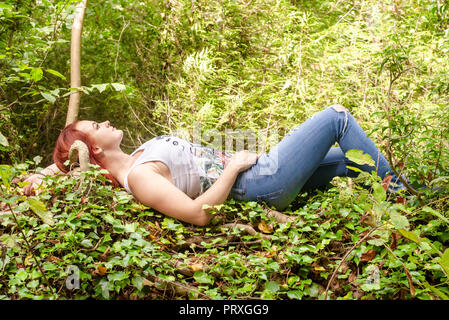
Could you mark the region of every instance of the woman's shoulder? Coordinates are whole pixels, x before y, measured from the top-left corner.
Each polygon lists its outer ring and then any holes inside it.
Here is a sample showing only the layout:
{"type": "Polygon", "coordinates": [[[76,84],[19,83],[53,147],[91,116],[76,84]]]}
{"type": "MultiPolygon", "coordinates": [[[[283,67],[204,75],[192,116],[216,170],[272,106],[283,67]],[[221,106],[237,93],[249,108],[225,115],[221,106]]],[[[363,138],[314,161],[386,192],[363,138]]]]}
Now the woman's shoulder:
{"type": "Polygon", "coordinates": [[[151,181],[153,176],[157,175],[161,175],[160,174],[157,169],[157,167],[153,166],[149,161],[148,163],[144,163],[136,166],[130,170],[126,178],[126,184],[125,188],[131,192],[132,187],[133,187],[137,184],[139,184],[144,181],[151,181]]]}

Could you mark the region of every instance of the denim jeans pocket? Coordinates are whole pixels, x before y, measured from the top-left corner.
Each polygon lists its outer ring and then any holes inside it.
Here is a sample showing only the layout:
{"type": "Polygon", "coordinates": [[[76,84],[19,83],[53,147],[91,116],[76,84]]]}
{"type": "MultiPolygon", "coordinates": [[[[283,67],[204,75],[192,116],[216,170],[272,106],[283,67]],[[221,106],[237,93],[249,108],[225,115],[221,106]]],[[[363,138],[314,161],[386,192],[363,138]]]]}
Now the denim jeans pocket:
{"type": "Polygon", "coordinates": [[[256,197],[258,201],[264,201],[268,202],[276,200],[280,198],[284,193],[284,189],[281,189],[273,192],[257,195],[256,197]]]}

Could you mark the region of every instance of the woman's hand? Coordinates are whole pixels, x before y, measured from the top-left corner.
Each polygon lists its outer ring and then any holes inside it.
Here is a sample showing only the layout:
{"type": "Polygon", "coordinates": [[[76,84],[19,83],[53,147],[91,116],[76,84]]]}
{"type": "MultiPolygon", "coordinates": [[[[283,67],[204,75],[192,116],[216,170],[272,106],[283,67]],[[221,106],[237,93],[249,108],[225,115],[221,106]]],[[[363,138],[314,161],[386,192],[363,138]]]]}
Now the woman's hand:
{"type": "Polygon", "coordinates": [[[27,178],[24,182],[29,182],[29,184],[23,188],[24,194],[28,196],[31,195],[32,195],[33,191],[39,187],[42,183],[45,183],[43,179],[44,175],[42,174],[36,173],[38,174],[34,174],[27,178]]]}
{"type": "Polygon", "coordinates": [[[42,179],[46,176],[51,175],[59,175],[63,174],[59,169],[55,163],[52,164],[45,168],[39,173],[34,174],[27,178],[24,182],[29,182],[29,184],[23,188],[24,194],[28,196],[32,194],[34,190],[36,190],[41,184],[46,182],[42,179]]]}
{"type": "Polygon", "coordinates": [[[236,152],[231,159],[228,165],[229,166],[233,166],[239,173],[248,169],[256,163],[261,154],[252,153],[247,150],[241,150],[243,151],[236,152]]]}

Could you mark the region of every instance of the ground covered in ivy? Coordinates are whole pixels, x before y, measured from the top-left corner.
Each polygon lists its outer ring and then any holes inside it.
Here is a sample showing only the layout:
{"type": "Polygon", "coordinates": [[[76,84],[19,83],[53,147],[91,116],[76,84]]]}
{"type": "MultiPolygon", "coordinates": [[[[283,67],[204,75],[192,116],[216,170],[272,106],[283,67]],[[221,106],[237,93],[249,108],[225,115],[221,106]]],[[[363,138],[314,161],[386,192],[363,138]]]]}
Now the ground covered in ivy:
{"type": "MultiPolygon", "coordinates": [[[[191,141],[194,135],[204,145],[211,145],[211,138],[226,138],[226,131],[248,130],[262,137],[277,131],[279,138],[320,110],[337,103],[347,108],[394,168],[405,175],[414,187],[421,185],[440,188],[438,193],[427,190],[391,196],[374,176],[363,174],[357,179],[335,178],[328,188],[300,194],[290,208],[278,214],[262,203],[229,201],[215,208],[216,216],[209,226],[200,228],[176,221],[138,203],[122,189],[113,189],[95,169],[78,177],[50,177],[37,195],[25,198],[22,189],[25,178],[50,164],[55,141],[65,123],[70,90],[70,35],[76,1],[23,1],[7,0],[0,3],[0,279],[0,299],[380,299],[449,299],[449,250],[449,189],[449,3],[431,0],[370,0],[356,1],[334,0],[171,0],[146,1],[138,0],[89,2],[83,26],[82,91],[79,119],[107,121],[124,132],[122,149],[129,153],[156,135],[173,134],[191,141]]],[[[268,149],[278,141],[268,139],[268,149]]]]}
{"type": "Polygon", "coordinates": [[[100,171],[94,168],[78,177],[48,177],[46,186],[37,195],[27,198],[21,194],[27,163],[14,167],[2,166],[0,233],[0,298],[17,299],[237,299],[446,299],[449,295],[448,276],[449,266],[447,220],[440,210],[447,199],[442,195],[433,194],[433,202],[421,206],[411,194],[387,196],[380,182],[366,173],[355,179],[336,177],[328,188],[300,195],[288,210],[279,215],[262,203],[229,201],[214,208],[215,216],[209,227],[197,227],[174,220],[138,203],[122,189],[115,189],[106,183],[100,171]],[[364,181],[364,189],[357,179],[364,181]]]}

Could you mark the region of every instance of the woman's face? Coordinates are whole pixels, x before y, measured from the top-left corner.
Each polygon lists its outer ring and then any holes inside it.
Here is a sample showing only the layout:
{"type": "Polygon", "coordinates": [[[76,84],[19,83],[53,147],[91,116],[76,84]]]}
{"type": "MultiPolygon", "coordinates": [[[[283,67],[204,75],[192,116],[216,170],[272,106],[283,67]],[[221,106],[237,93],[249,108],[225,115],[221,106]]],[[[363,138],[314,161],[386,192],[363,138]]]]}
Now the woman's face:
{"type": "Polygon", "coordinates": [[[98,123],[94,121],[83,120],[76,123],[76,129],[84,132],[89,135],[95,145],[105,150],[113,148],[119,147],[123,136],[123,131],[116,129],[110,125],[109,121],[98,123]]]}

